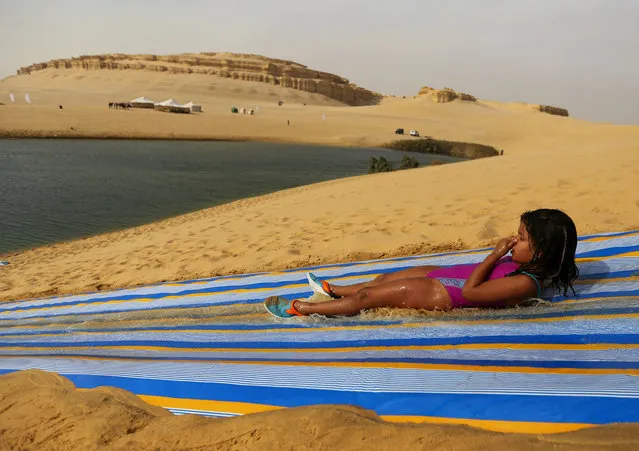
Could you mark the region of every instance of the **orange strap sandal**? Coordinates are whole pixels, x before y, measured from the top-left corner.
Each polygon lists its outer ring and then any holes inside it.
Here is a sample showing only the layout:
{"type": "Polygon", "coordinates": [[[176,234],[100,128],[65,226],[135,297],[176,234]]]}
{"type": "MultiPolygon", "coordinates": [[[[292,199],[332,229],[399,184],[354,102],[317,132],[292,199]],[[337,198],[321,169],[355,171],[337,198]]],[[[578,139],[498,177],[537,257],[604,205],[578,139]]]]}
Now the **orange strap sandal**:
{"type": "Polygon", "coordinates": [[[278,296],[272,296],[265,299],[264,304],[266,310],[274,316],[281,318],[290,318],[298,316],[306,316],[297,310],[294,305],[297,300],[289,300],[285,298],[278,296]]]}

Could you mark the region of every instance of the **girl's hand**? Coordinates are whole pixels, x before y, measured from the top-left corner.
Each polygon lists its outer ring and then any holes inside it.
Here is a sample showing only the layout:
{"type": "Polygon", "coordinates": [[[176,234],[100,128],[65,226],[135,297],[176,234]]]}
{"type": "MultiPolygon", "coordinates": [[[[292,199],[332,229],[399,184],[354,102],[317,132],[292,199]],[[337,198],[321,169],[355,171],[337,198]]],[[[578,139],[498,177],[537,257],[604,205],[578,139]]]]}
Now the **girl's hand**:
{"type": "Polygon", "coordinates": [[[517,243],[517,238],[514,236],[509,236],[499,240],[495,246],[494,251],[493,249],[493,254],[500,258],[507,254],[517,243]]]}

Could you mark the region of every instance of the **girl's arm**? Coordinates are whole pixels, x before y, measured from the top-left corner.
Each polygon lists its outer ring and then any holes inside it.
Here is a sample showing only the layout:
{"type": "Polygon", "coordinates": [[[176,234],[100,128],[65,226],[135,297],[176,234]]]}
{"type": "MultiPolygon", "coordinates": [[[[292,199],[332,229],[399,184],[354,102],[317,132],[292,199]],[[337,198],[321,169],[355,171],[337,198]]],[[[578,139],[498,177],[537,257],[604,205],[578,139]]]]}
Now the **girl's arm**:
{"type": "Polygon", "coordinates": [[[462,289],[462,296],[469,301],[480,304],[490,302],[502,302],[513,301],[518,302],[535,295],[537,292],[537,287],[534,281],[529,277],[525,275],[520,275],[501,278],[493,280],[487,280],[495,265],[517,242],[517,237],[508,237],[499,241],[492,253],[488,255],[482,263],[473,271],[462,289]]]}

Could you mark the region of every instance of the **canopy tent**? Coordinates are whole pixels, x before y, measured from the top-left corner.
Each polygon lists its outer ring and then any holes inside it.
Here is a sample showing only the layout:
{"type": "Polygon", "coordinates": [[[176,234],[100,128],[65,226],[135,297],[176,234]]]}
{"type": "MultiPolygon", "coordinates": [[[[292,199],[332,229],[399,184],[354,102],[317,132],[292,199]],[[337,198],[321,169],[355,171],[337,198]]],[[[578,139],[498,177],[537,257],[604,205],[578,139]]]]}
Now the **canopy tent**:
{"type": "Polygon", "coordinates": [[[164,106],[169,106],[184,107],[184,105],[182,105],[176,102],[174,99],[171,98],[162,102],[155,103],[155,105],[164,106]]]}
{"type": "Polygon", "coordinates": [[[187,103],[183,106],[190,108],[190,111],[193,112],[202,112],[202,108],[201,105],[195,104],[195,103],[191,101],[187,103]]]}
{"type": "Polygon", "coordinates": [[[162,111],[178,113],[190,113],[191,109],[188,107],[180,104],[176,102],[172,98],[165,101],[158,103],[154,103],[154,108],[159,111],[162,111]]]}
{"type": "Polygon", "coordinates": [[[154,108],[154,102],[151,100],[147,98],[142,96],[137,98],[130,101],[130,104],[135,108],[154,108]]]}

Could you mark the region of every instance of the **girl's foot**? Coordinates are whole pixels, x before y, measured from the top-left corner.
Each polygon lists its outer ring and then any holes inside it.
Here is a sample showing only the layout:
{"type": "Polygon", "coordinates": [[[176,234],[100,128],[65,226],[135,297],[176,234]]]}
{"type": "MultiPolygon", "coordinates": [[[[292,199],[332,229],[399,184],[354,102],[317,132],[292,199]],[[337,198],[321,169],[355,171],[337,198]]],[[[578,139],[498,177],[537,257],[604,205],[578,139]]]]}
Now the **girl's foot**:
{"type": "Polygon", "coordinates": [[[306,316],[301,313],[295,308],[294,304],[296,300],[289,300],[285,298],[277,296],[272,296],[265,299],[264,304],[267,311],[273,315],[280,318],[291,318],[297,316],[306,316]]]}
{"type": "Polygon", "coordinates": [[[324,294],[322,295],[328,296],[336,300],[338,297],[333,291],[328,282],[324,280],[319,279],[318,277],[313,274],[309,272],[307,276],[308,281],[314,293],[324,294]]]}

